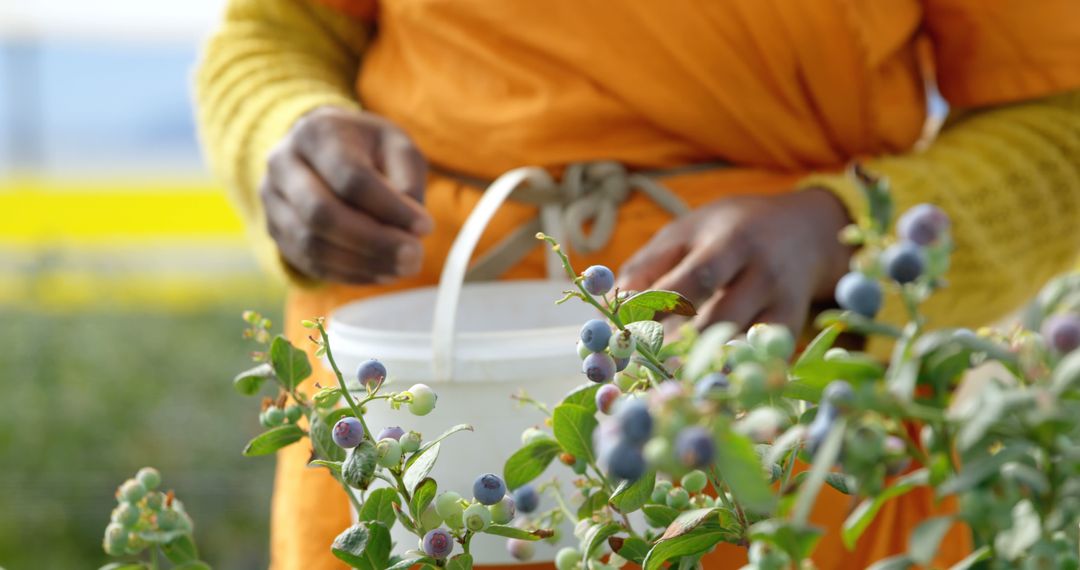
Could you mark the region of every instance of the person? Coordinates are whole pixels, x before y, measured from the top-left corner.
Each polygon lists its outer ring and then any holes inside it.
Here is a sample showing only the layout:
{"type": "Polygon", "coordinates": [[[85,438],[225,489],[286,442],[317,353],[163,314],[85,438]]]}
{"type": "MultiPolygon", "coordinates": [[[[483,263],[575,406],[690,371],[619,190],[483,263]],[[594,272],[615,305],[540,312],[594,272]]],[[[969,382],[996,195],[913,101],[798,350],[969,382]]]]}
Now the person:
{"type": "MultiPolygon", "coordinates": [[[[435,282],[450,242],[489,181],[515,166],[540,165],[558,174],[599,164],[645,173],[674,196],[677,207],[666,208],[646,191],[603,193],[580,228],[609,236],[569,243],[575,265],[620,264],[623,288],[663,287],[682,291],[699,306],[698,326],[714,321],[777,322],[801,329],[813,302],[829,298],[852,253],[835,239],[863,202],[843,170],[855,158],[891,182],[898,210],[926,201],[941,207],[951,216],[956,249],[947,289],[927,304],[935,326],[974,326],[1002,317],[1075,261],[1080,239],[1080,6],[1075,0],[913,0],[780,2],[772,0],[589,1],[369,0],[230,0],[220,28],[208,42],[196,77],[198,121],[209,162],[228,188],[262,259],[288,276],[287,335],[305,347],[299,322],[356,299],[435,282]],[[917,149],[927,109],[927,85],[935,82],[952,111],[939,136],[917,149]]],[[[326,545],[348,524],[347,502],[328,475],[305,467],[308,450],[298,444],[279,453],[272,519],[272,569],[338,569],[326,545]]],[[[848,553],[833,532],[825,536],[814,559],[821,568],[858,567],[905,549],[910,529],[937,508],[928,494],[916,491],[886,504],[870,532],[848,553]]],[[[503,207],[481,241],[480,251],[495,251],[504,238],[536,218],[537,204],[514,200],[503,207]]],[[[505,280],[543,275],[544,257],[538,246],[495,272],[505,280]]],[[[851,507],[848,497],[826,495],[813,518],[819,525],[837,529],[851,507]]],[[[722,546],[705,567],[738,568],[746,556],[722,546]]],[[[942,560],[955,561],[970,545],[956,530],[944,541],[942,560]]],[[[899,320],[902,308],[887,305],[881,318],[899,320]]]]}

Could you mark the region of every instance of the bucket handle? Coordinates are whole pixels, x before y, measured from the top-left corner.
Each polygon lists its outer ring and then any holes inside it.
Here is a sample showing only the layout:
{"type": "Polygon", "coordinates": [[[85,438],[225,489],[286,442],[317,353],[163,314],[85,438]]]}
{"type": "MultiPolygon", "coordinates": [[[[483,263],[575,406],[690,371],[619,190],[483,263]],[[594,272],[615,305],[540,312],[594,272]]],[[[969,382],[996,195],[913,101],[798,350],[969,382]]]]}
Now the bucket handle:
{"type": "Polygon", "coordinates": [[[507,172],[494,181],[487,189],[464,223],[452,245],[443,266],[436,296],[432,337],[434,380],[439,381],[451,381],[453,372],[453,353],[459,300],[469,262],[481,236],[501,205],[518,187],[527,182],[534,187],[555,187],[555,182],[549,173],[543,168],[531,166],[518,168],[507,172]]]}

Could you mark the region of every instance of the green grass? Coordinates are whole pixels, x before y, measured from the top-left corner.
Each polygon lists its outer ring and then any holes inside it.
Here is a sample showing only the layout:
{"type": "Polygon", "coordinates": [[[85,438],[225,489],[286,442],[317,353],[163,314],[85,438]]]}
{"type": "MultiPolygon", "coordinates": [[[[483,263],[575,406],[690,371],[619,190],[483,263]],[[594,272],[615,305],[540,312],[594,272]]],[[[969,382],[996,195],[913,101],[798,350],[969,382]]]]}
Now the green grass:
{"type": "Polygon", "coordinates": [[[231,386],[232,374],[250,365],[247,342],[240,339],[242,305],[182,314],[111,312],[52,314],[0,307],[0,566],[9,570],[52,568],[95,568],[108,561],[101,549],[101,536],[115,502],[114,488],[145,464],[160,468],[166,489],[174,489],[196,521],[196,536],[203,558],[216,568],[234,570],[267,568],[268,518],[274,458],[243,458],[239,453],[248,439],[258,433],[258,399],[240,396],[231,386]]]}

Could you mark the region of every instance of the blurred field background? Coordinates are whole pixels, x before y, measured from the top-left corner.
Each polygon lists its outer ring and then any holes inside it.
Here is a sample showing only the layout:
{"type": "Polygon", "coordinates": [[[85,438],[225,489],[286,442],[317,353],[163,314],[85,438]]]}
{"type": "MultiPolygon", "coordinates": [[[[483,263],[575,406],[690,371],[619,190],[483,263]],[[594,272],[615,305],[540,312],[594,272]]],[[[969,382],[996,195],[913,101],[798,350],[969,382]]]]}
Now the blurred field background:
{"type": "Polygon", "coordinates": [[[158,466],[194,517],[203,557],[216,568],[244,570],[267,567],[267,522],[273,459],[240,457],[244,442],[258,431],[256,401],[235,394],[230,376],[248,364],[239,315],[247,307],[275,316],[281,301],[280,288],[259,275],[243,242],[238,222],[202,165],[193,128],[189,81],[200,43],[221,11],[221,0],[160,3],[113,0],[85,3],[70,0],[0,1],[0,386],[0,567],[17,570],[97,568],[106,561],[100,545],[116,485],[144,465],[158,466]]]}

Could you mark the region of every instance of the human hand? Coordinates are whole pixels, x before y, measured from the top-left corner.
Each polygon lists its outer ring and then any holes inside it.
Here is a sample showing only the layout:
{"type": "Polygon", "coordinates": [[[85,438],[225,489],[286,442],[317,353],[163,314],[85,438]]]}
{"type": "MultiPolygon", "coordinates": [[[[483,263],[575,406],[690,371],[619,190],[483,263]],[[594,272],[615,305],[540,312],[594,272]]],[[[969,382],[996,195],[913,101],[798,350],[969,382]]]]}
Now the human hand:
{"type": "Polygon", "coordinates": [[[841,202],[827,190],[815,188],[776,196],[742,196],[719,200],[674,221],[659,232],[622,266],[619,287],[624,290],[664,289],[678,291],[693,301],[699,308],[695,325],[702,327],[718,321],[731,321],[743,328],[757,322],[768,322],[786,325],[797,334],[804,324],[812,301],[831,298],[837,280],[846,272],[852,249],[838,241],[838,234],[850,221],[841,202]]]}
{"type": "Polygon", "coordinates": [[[433,220],[422,206],[427,164],[407,135],[389,121],[374,114],[323,106],[301,118],[270,155],[268,170],[260,189],[268,229],[285,261],[302,274],[317,279],[348,283],[384,283],[419,272],[423,254],[419,238],[433,230],[433,220]]]}

